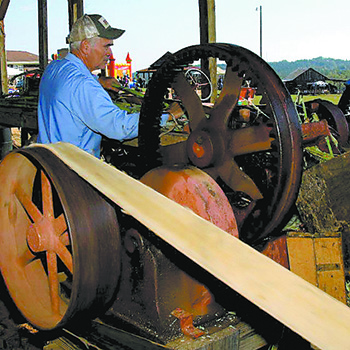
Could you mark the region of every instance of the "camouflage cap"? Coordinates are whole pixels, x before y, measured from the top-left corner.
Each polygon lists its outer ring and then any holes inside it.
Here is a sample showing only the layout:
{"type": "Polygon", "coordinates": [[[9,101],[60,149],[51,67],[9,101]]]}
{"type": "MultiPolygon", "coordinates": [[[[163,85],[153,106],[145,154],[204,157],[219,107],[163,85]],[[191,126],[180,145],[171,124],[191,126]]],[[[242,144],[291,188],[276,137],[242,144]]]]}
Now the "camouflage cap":
{"type": "Polygon", "coordinates": [[[111,27],[107,21],[104,17],[100,15],[94,14],[89,15],[85,14],[85,15],[79,18],[73,25],[70,33],[67,39],[68,43],[76,42],[95,37],[99,37],[113,40],[118,38],[126,31],[111,27]]]}

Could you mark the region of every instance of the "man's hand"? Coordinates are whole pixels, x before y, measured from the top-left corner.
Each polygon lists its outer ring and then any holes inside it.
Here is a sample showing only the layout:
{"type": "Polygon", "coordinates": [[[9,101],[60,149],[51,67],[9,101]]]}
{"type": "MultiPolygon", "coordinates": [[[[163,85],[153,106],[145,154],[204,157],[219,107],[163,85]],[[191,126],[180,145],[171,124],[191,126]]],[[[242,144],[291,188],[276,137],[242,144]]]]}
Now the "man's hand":
{"type": "Polygon", "coordinates": [[[113,77],[109,77],[101,76],[100,78],[99,76],[99,81],[104,88],[107,89],[113,90],[117,92],[121,91],[120,90],[119,88],[118,90],[118,86],[122,86],[121,85],[118,81],[118,80],[113,77]]]}

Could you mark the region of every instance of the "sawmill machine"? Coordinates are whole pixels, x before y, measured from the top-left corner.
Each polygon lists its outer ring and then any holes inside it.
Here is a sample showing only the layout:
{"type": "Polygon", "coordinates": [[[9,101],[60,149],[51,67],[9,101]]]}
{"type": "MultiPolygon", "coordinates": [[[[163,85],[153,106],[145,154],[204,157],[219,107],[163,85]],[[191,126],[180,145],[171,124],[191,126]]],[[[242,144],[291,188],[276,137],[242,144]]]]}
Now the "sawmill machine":
{"type": "MultiPolygon", "coordinates": [[[[7,155],[0,164],[0,266],[2,275],[14,304],[34,328],[45,331],[67,328],[97,317],[100,322],[127,326],[135,333],[163,345],[182,334],[196,338],[206,333],[206,324],[225,315],[229,309],[217,287],[219,282],[235,290],[316,344],[324,344],[310,327],[305,333],[285,308],[289,302],[293,303],[293,313],[300,311],[296,294],[288,295],[279,305],[274,293],[287,294],[288,288],[302,286],[304,298],[310,304],[310,325],[318,325],[318,312],[332,313],[334,309],[341,308],[342,321],[349,316],[338,303],[327,310],[330,301],[321,302],[321,310],[316,311],[315,296],[322,293],[258,252],[273,237],[277,237],[288,220],[300,186],[302,167],[302,148],[301,127],[296,109],[284,85],[267,63],[247,49],[232,44],[216,43],[187,47],[169,56],[152,77],[142,102],[138,139],[111,146],[122,158],[115,157],[114,166],[93,157],[72,145],[62,143],[46,145],[33,144],[16,150],[7,155]],[[222,90],[213,103],[205,103],[186,78],[184,68],[211,57],[226,66],[222,90]],[[184,114],[170,130],[161,130],[159,123],[161,114],[175,104],[184,114]],[[241,89],[247,86],[254,87],[258,102],[240,101],[241,89]],[[287,280],[279,286],[275,279],[286,275],[287,280]],[[168,100],[168,91],[175,91],[176,100],[168,100]],[[262,269],[267,263],[268,271],[262,269]]],[[[337,332],[343,332],[343,325],[337,325],[337,332]]],[[[309,318],[303,307],[303,311],[306,322],[309,318]]]]}

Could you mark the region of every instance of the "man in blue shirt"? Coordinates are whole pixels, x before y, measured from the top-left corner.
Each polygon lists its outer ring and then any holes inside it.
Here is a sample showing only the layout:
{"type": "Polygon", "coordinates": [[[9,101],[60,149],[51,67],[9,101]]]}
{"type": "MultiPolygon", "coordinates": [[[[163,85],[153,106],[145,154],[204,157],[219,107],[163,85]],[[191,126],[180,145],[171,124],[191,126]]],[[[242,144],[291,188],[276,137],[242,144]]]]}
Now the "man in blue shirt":
{"type": "MultiPolygon", "coordinates": [[[[103,135],[109,138],[121,141],[138,137],[138,126],[139,114],[130,114],[114,105],[109,95],[103,88],[112,88],[112,83],[117,83],[116,79],[97,79],[91,72],[105,67],[112,53],[111,48],[113,41],[123,34],[124,30],[112,28],[101,15],[85,15],[74,23],[68,39],[70,46],[70,51],[64,59],[51,62],[47,67],[42,77],[39,89],[38,124],[39,129],[37,143],[69,142],[97,157],[100,157],[100,146],[103,135]]],[[[165,113],[162,117],[162,126],[166,121],[168,117],[165,113]]]]}

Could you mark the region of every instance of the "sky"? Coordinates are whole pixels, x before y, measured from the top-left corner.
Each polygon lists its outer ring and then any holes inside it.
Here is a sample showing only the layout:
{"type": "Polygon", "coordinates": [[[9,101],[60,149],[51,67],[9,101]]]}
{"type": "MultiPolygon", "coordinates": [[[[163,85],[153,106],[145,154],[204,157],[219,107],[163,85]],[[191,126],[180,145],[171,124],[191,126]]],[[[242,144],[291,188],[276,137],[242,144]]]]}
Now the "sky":
{"type": "MultiPolygon", "coordinates": [[[[291,1],[275,0],[215,0],[216,24],[216,41],[235,44],[248,49],[259,55],[260,51],[260,5],[262,9],[262,58],[269,63],[284,60],[291,61],[320,57],[350,60],[350,45],[349,41],[350,27],[350,0],[295,0],[291,1]]],[[[96,13],[103,15],[112,26],[126,30],[123,36],[114,41],[112,49],[116,62],[125,63],[126,55],[131,54],[133,72],[140,69],[146,68],[168,51],[173,53],[190,45],[199,44],[200,38],[198,0],[84,0],[84,12],[90,14],[96,13]]],[[[38,39],[37,0],[10,0],[10,4],[4,20],[5,28],[5,50],[20,50],[38,54],[38,39]]],[[[67,0],[48,0],[48,30],[49,56],[59,49],[67,47],[65,39],[68,34],[68,11],[67,0]]]]}

